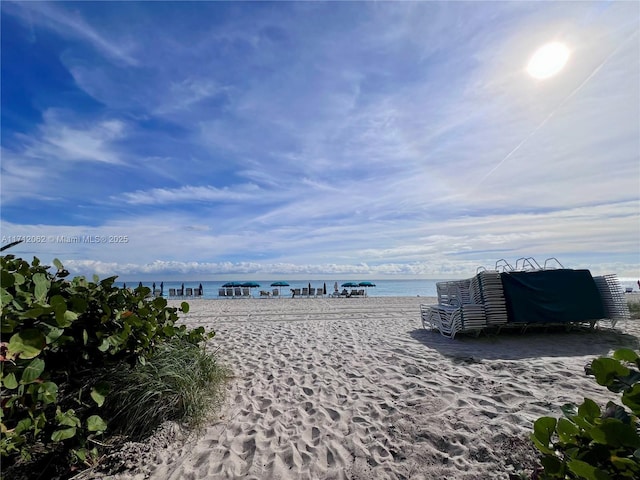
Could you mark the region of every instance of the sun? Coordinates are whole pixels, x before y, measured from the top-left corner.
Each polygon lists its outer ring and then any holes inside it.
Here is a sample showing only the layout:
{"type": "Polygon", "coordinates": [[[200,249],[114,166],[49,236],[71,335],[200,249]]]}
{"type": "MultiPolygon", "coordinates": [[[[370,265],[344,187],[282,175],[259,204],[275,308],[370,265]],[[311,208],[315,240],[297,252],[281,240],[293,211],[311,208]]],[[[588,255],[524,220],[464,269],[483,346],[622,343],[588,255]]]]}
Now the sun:
{"type": "Polygon", "coordinates": [[[568,48],[565,44],[558,42],[551,42],[540,47],[531,58],[526,69],[531,76],[537,79],[546,79],[551,77],[560,72],[567,62],[569,57],[570,52],[568,48]]]}

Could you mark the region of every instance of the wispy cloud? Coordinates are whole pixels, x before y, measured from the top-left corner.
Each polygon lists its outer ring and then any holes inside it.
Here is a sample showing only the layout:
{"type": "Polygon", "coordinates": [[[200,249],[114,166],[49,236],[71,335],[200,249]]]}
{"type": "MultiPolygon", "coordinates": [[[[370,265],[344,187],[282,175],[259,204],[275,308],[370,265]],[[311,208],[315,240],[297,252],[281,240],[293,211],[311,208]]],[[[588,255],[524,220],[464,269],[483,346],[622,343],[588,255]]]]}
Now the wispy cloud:
{"type": "Polygon", "coordinates": [[[133,66],[138,63],[131,53],[132,47],[128,40],[110,38],[100,33],[98,29],[91,25],[80,15],[75,11],[64,8],[59,4],[44,2],[4,2],[3,10],[20,18],[31,27],[40,26],[52,30],[63,37],[77,39],[90,45],[96,50],[108,57],[129,66],[133,66]]]}

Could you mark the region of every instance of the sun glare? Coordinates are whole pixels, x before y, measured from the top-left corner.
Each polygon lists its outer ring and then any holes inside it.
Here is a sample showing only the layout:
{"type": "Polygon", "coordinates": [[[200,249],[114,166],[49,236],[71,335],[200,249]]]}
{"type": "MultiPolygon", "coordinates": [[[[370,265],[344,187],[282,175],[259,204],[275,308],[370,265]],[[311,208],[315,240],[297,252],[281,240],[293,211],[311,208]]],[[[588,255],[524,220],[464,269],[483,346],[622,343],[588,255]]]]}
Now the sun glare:
{"type": "Polygon", "coordinates": [[[565,65],[569,57],[569,50],[567,46],[559,42],[552,42],[541,47],[534,53],[527,66],[527,72],[533,77],[537,79],[547,79],[557,74],[565,65]]]}

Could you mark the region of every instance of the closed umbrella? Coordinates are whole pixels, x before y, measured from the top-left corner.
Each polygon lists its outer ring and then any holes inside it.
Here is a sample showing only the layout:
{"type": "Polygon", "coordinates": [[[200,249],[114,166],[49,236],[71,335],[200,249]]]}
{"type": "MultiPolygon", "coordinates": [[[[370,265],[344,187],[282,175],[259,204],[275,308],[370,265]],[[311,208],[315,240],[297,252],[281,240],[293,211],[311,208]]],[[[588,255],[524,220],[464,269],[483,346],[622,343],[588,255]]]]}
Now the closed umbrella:
{"type": "Polygon", "coordinates": [[[202,296],[203,294],[203,287],[201,283],[199,285],[199,295],[202,296]]]}
{"type": "Polygon", "coordinates": [[[126,287],[126,283],[123,283],[123,289],[124,289],[128,288],[126,287]]]}
{"type": "Polygon", "coordinates": [[[326,281],[323,285],[323,294],[326,295],[327,291],[326,285],[326,281]]]}
{"type": "Polygon", "coordinates": [[[161,282],[160,287],[160,291],[162,297],[163,294],[163,282],[161,282]]]}
{"type": "Polygon", "coordinates": [[[152,287],[152,292],[155,292],[156,288],[156,286],[155,282],[153,282],[152,287]]]}

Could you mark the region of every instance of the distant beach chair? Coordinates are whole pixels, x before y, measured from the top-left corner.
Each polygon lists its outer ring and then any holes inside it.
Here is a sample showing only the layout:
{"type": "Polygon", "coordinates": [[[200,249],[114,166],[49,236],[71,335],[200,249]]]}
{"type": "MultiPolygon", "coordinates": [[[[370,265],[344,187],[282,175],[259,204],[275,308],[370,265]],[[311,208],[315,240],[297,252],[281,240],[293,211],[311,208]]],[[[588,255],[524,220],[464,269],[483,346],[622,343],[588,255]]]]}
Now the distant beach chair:
{"type": "Polygon", "coordinates": [[[311,288],[309,291],[309,297],[314,296],[315,296],[316,289],[315,288],[311,288]]]}
{"type": "Polygon", "coordinates": [[[199,288],[195,288],[193,292],[193,294],[194,298],[202,296],[201,295],[199,288]]]}
{"type": "Polygon", "coordinates": [[[272,291],[272,296],[274,297],[278,297],[279,295],[279,289],[275,288],[272,291]]]}
{"type": "Polygon", "coordinates": [[[175,297],[176,295],[176,289],[174,288],[170,288],[169,291],[169,297],[175,297]]]}
{"type": "Polygon", "coordinates": [[[250,288],[246,287],[243,287],[242,290],[242,296],[245,297],[251,297],[251,295],[250,288]]]}
{"type": "Polygon", "coordinates": [[[297,289],[292,289],[293,291],[293,297],[300,297],[301,295],[301,289],[299,288],[295,288],[297,289]]]}
{"type": "Polygon", "coordinates": [[[322,297],[324,295],[323,288],[317,288],[316,291],[316,297],[322,297]]]}
{"type": "Polygon", "coordinates": [[[154,297],[158,297],[162,296],[162,291],[160,289],[156,289],[155,291],[154,289],[153,295],[154,297]]]}
{"type": "Polygon", "coordinates": [[[186,288],[186,293],[184,294],[188,297],[193,296],[193,289],[191,288],[186,288]]]}
{"type": "Polygon", "coordinates": [[[302,290],[301,295],[304,297],[308,297],[309,295],[309,291],[308,287],[303,287],[302,290]]]}
{"type": "Polygon", "coordinates": [[[242,295],[242,289],[239,287],[234,287],[234,296],[237,297],[241,297],[242,295]]]}
{"type": "Polygon", "coordinates": [[[234,289],[232,287],[228,287],[227,289],[226,287],[226,296],[229,297],[233,297],[234,295],[234,289]]]}
{"type": "Polygon", "coordinates": [[[219,297],[223,297],[227,296],[226,293],[226,289],[224,288],[219,288],[218,291],[218,295],[219,297]]]}

